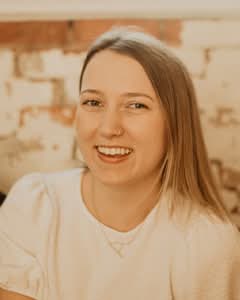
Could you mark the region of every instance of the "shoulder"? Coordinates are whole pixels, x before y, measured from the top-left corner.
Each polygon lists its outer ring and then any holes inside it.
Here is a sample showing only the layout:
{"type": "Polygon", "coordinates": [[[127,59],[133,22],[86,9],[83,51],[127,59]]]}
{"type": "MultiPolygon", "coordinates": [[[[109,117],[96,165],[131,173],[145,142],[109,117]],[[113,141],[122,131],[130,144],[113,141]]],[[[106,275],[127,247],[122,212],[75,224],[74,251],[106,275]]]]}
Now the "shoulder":
{"type": "Polygon", "coordinates": [[[174,245],[173,249],[178,249],[178,251],[173,253],[173,258],[174,264],[180,268],[185,268],[188,266],[192,271],[202,273],[207,272],[210,267],[216,266],[221,262],[229,265],[234,260],[240,260],[240,234],[236,226],[229,221],[223,221],[216,216],[205,212],[197,212],[199,213],[194,213],[188,223],[184,227],[178,226],[174,222],[174,239],[173,243],[174,245]]]}
{"type": "Polygon", "coordinates": [[[45,206],[49,206],[53,200],[51,196],[51,190],[57,190],[66,189],[67,186],[73,182],[75,178],[80,177],[81,169],[73,169],[71,170],[63,171],[59,172],[43,173],[31,173],[22,177],[16,181],[10,190],[8,194],[4,203],[1,208],[1,212],[3,213],[10,210],[13,211],[17,211],[18,213],[33,214],[36,216],[45,206]]]}
{"type": "Polygon", "coordinates": [[[37,245],[36,236],[42,237],[41,231],[48,230],[52,213],[52,207],[44,185],[42,179],[42,174],[38,173],[32,173],[27,175],[26,175],[17,180],[10,190],[3,204],[0,209],[0,232],[9,238],[9,240],[14,240],[17,244],[27,247],[33,251],[37,245]]]}
{"type": "Polygon", "coordinates": [[[240,241],[240,234],[236,226],[232,222],[228,221],[224,221],[216,216],[202,213],[198,215],[191,225],[187,232],[187,243],[191,244],[195,243],[200,250],[201,248],[204,254],[204,249],[210,255],[214,253],[215,256],[227,254],[227,252],[231,252],[240,241]]]}
{"type": "Polygon", "coordinates": [[[78,180],[81,174],[81,169],[72,169],[67,171],[47,173],[31,173],[22,177],[16,181],[10,190],[3,204],[0,208],[0,232],[4,233],[12,239],[22,245],[29,245],[30,248],[35,248],[37,241],[40,242],[40,238],[36,241],[36,236],[43,238],[43,232],[48,232],[53,225],[57,217],[59,207],[58,203],[63,199],[68,199],[69,197],[66,198],[67,193],[72,190],[70,186],[74,180],[78,180]]]}
{"type": "Polygon", "coordinates": [[[76,168],[74,169],[67,170],[60,172],[43,174],[42,179],[47,193],[54,207],[57,205],[59,209],[62,207],[62,209],[65,209],[67,205],[71,203],[69,200],[73,201],[80,196],[80,189],[81,179],[84,169],[82,168],[76,168]]]}
{"type": "Polygon", "coordinates": [[[33,173],[22,177],[16,182],[10,190],[6,199],[0,209],[0,286],[8,290],[17,292],[24,295],[28,295],[35,299],[40,299],[39,293],[41,292],[43,283],[42,278],[42,267],[45,260],[45,255],[47,247],[47,236],[50,226],[51,207],[41,179],[41,174],[37,173],[33,173]]]}
{"type": "Polygon", "coordinates": [[[230,221],[223,221],[218,217],[210,213],[201,211],[192,215],[192,216],[186,227],[181,229],[176,227],[177,234],[179,239],[186,249],[188,249],[189,255],[197,255],[198,257],[197,261],[200,263],[201,259],[205,262],[209,260],[216,260],[216,261],[220,258],[226,257],[236,252],[236,247],[240,247],[240,233],[235,225],[230,221]]]}
{"type": "MultiPolygon", "coordinates": [[[[206,214],[200,214],[195,216],[184,230],[177,229],[175,245],[173,256],[172,265],[172,275],[175,292],[179,299],[229,299],[223,296],[232,293],[239,295],[238,280],[240,273],[240,234],[236,227],[230,222],[224,222],[217,217],[206,214]],[[181,274],[188,274],[187,279],[181,274]]],[[[239,298],[230,298],[234,300],[239,298]]]]}
{"type": "Polygon", "coordinates": [[[16,211],[21,214],[25,211],[26,214],[30,213],[31,210],[37,210],[39,207],[35,207],[36,203],[36,198],[41,200],[44,193],[44,186],[42,182],[41,173],[32,173],[27,175],[26,175],[17,180],[10,190],[2,207],[1,208],[1,213],[3,214],[8,211],[12,212],[16,211]]]}
{"type": "Polygon", "coordinates": [[[83,168],[73,168],[75,169],[63,170],[65,171],[46,173],[42,174],[42,178],[43,182],[46,186],[47,187],[51,186],[51,188],[57,189],[61,190],[62,188],[65,189],[69,186],[74,183],[78,180],[80,180],[80,178],[85,169],[83,168]]]}

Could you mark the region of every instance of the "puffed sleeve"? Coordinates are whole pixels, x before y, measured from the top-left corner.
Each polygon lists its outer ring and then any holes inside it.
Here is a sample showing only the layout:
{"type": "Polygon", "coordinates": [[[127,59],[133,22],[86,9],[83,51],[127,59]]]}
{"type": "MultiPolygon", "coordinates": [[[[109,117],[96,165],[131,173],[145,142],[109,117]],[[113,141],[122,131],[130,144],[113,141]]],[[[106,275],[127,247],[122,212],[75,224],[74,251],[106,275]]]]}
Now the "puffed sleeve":
{"type": "Polygon", "coordinates": [[[236,227],[229,223],[224,223],[216,219],[214,223],[204,218],[198,224],[194,224],[189,232],[182,238],[178,238],[178,243],[173,261],[173,274],[174,300],[240,300],[240,234],[236,227]]]}
{"type": "Polygon", "coordinates": [[[10,191],[4,203],[0,209],[0,287],[7,290],[11,291],[37,299],[44,299],[44,283],[46,272],[44,265],[44,256],[47,238],[46,235],[48,228],[47,220],[49,219],[50,211],[50,207],[47,193],[45,191],[45,187],[42,182],[40,174],[35,173],[25,176],[16,182],[10,191]]]}

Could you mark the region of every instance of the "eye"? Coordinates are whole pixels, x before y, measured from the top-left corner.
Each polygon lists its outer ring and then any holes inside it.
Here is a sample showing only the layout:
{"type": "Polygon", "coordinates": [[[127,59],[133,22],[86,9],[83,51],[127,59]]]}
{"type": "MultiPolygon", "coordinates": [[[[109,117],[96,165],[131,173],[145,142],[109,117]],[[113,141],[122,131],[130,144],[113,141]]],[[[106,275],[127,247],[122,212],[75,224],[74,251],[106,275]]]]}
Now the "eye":
{"type": "Polygon", "coordinates": [[[137,102],[133,103],[132,102],[129,106],[130,108],[137,109],[148,109],[148,108],[145,104],[137,102]]]}
{"type": "Polygon", "coordinates": [[[97,107],[101,105],[100,101],[92,99],[90,100],[86,100],[82,102],[82,105],[84,105],[92,107],[97,107]]]}

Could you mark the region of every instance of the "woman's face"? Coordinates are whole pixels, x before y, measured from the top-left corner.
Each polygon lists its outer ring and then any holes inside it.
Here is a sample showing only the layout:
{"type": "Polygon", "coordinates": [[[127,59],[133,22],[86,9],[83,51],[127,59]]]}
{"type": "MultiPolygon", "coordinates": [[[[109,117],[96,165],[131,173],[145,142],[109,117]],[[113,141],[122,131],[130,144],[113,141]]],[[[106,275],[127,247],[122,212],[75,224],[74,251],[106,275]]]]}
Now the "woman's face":
{"type": "Polygon", "coordinates": [[[93,176],[103,183],[113,185],[126,185],[144,182],[148,179],[154,178],[158,172],[166,148],[165,127],[164,115],[157,97],[149,79],[146,74],[142,66],[134,59],[109,50],[103,50],[95,55],[90,61],[85,70],[83,78],[76,118],[76,124],[78,144],[83,157],[93,176]]]}

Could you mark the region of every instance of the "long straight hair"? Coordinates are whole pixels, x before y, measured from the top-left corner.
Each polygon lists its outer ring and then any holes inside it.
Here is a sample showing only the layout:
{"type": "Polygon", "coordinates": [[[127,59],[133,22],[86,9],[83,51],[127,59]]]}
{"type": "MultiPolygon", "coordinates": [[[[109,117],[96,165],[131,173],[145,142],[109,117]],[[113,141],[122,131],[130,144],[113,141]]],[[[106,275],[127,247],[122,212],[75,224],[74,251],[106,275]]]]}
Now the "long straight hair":
{"type": "Polygon", "coordinates": [[[92,57],[101,51],[108,50],[131,57],[141,64],[151,82],[165,115],[167,131],[167,148],[166,153],[159,171],[159,177],[155,179],[159,189],[159,194],[166,192],[169,196],[169,206],[170,216],[173,216],[176,210],[182,211],[183,206],[187,208],[187,220],[194,206],[201,208],[211,216],[220,218],[223,221],[232,222],[229,213],[224,205],[212,174],[203,137],[200,121],[199,111],[194,87],[189,73],[184,65],[161,41],[137,28],[128,26],[126,27],[115,27],[99,36],[88,50],[82,69],[80,77],[80,90],[85,69],[92,57]]]}

